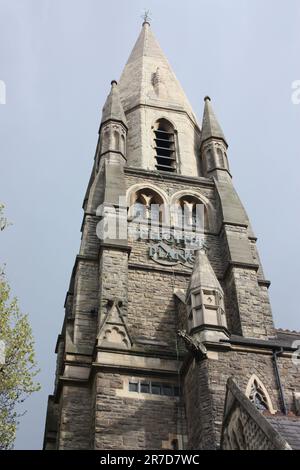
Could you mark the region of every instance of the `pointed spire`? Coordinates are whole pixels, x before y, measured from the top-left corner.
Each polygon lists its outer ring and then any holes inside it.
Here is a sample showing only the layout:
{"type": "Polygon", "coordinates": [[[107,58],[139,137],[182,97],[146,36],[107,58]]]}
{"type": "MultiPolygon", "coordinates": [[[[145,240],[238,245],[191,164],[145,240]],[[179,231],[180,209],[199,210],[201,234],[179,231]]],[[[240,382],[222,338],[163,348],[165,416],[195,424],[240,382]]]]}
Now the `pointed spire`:
{"type": "Polygon", "coordinates": [[[201,247],[196,253],[194,266],[187,292],[186,298],[188,321],[188,326],[189,332],[193,334],[195,329],[200,341],[217,341],[227,335],[226,331],[227,327],[226,317],[224,307],[224,294],[221,286],[209,261],[206,252],[205,247],[201,247]]]}
{"type": "Polygon", "coordinates": [[[163,107],[171,107],[188,113],[192,120],[196,123],[196,119],[189,102],[168,61],[154,35],[151,29],[149,21],[144,20],[141,31],[126,64],[119,82],[120,95],[125,111],[144,104],[163,107]],[[155,78],[158,68],[159,72],[160,88],[163,92],[160,95],[155,88],[155,78]]]}
{"type": "Polygon", "coordinates": [[[158,43],[151,29],[149,21],[144,21],[142,25],[142,29],[137,40],[133,49],[130,55],[126,65],[133,62],[137,59],[143,57],[156,57],[160,59],[166,60],[165,56],[158,43]]]}
{"type": "Polygon", "coordinates": [[[111,83],[111,90],[104,105],[102,115],[101,125],[110,120],[118,121],[123,123],[127,128],[127,122],[123,107],[120,98],[117,82],[114,79],[111,83]]]}
{"type": "Polygon", "coordinates": [[[208,259],[205,248],[201,248],[195,252],[195,260],[194,265],[187,292],[187,297],[191,290],[198,288],[203,288],[216,289],[222,292],[222,288],[208,259]]]}
{"type": "Polygon", "coordinates": [[[202,124],[202,128],[201,143],[202,143],[211,138],[221,139],[227,144],[224,134],[219,124],[216,116],[213,110],[210,97],[206,96],[204,99],[205,103],[203,118],[202,124]]]}

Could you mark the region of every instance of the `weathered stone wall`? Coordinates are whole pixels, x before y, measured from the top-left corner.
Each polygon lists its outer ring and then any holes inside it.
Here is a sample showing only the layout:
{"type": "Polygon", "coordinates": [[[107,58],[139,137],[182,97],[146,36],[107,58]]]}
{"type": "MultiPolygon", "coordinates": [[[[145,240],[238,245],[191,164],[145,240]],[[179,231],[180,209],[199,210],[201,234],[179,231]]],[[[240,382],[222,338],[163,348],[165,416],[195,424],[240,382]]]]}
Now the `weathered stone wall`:
{"type": "Polygon", "coordinates": [[[134,338],[143,338],[151,339],[164,344],[163,349],[167,348],[174,352],[176,347],[177,313],[175,305],[174,292],[174,287],[186,289],[188,281],[188,277],[176,275],[169,273],[150,271],[135,269],[130,269],[128,275],[128,312],[127,323],[130,332],[134,338]]]}
{"type": "MultiPolygon", "coordinates": [[[[238,385],[242,392],[245,393],[250,378],[254,374],[260,379],[266,388],[275,410],[282,412],[282,405],[271,352],[253,352],[241,349],[239,350],[214,352],[209,359],[199,362],[197,366],[191,367],[184,379],[185,400],[187,404],[187,423],[189,442],[189,447],[198,448],[206,448],[205,436],[207,435],[207,429],[211,429],[210,434],[216,437],[215,443],[219,444],[223,416],[226,391],[226,384],[229,377],[233,378],[234,382],[238,385]],[[202,411],[197,404],[198,396],[196,390],[201,394],[202,411]],[[192,405],[193,401],[197,409],[197,414],[192,405]],[[213,424],[209,423],[209,417],[213,419],[213,424]]],[[[279,357],[278,362],[286,403],[289,411],[296,412],[293,396],[293,391],[300,388],[300,382],[299,371],[292,361],[291,357],[279,357]]]]}
{"type": "Polygon", "coordinates": [[[294,392],[300,392],[300,383],[299,364],[298,367],[291,357],[279,356],[277,360],[279,372],[281,378],[283,391],[285,399],[288,410],[296,414],[299,414],[296,405],[294,396],[294,392]]]}
{"type": "Polygon", "coordinates": [[[98,372],[97,378],[95,421],[95,449],[103,449],[107,450],[114,449],[154,449],[171,448],[170,443],[168,448],[167,444],[173,436],[178,436],[182,433],[183,425],[179,422],[182,418],[182,412],[180,408],[179,399],[174,397],[147,395],[149,394],[136,394],[128,391],[128,377],[120,374],[98,372]]]}
{"type": "Polygon", "coordinates": [[[193,360],[184,379],[183,386],[184,400],[186,408],[187,430],[187,449],[216,449],[216,442],[214,426],[213,403],[211,393],[208,371],[208,360],[199,361],[193,360]]]}
{"type": "MultiPolygon", "coordinates": [[[[132,248],[129,259],[129,265],[143,264],[143,266],[155,269],[167,269],[175,272],[186,273],[189,277],[193,268],[188,267],[183,264],[179,264],[172,266],[164,266],[159,264],[149,257],[149,252],[151,245],[156,241],[142,240],[137,240],[129,239],[129,243],[132,248]]],[[[217,276],[221,279],[224,267],[220,255],[220,246],[218,236],[205,234],[203,239],[209,248],[208,256],[211,264],[217,276]]]]}
{"type": "Polygon", "coordinates": [[[121,251],[117,249],[109,248],[104,247],[101,251],[100,257],[99,276],[100,274],[99,282],[100,314],[100,323],[102,322],[103,316],[106,312],[107,304],[109,300],[117,300],[122,301],[122,310],[125,314],[127,310],[128,282],[128,255],[127,251],[121,251]]]}
{"type": "Polygon", "coordinates": [[[241,351],[231,351],[229,352],[218,352],[218,360],[209,360],[208,365],[209,385],[213,403],[213,413],[216,433],[218,442],[220,441],[221,423],[222,423],[226,390],[226,383],[229,377],[232,377],[241,390],[245,393],[248,382],[254,373],[262,380],[269,394],[274,408],[280,410],[280,401],[277,383],[275,377],[274,368],[271,355],[267,355],[241,351]]]}
{"type": "Polygon", "coordinates": [[[97,258],[99,254],[100,242],[96,232],[97,226],[99,222],[99,217],[88,215],[86,215],[83,222],[82,229],[82,237],[80,249],[80,255],[86,256],[93,257],[97,258]]]}
{"type": "Polygon", "coordinates": [[[61,397],[60,408],[60,418],[58,440],[58,448],[61,450],[70,450],[91,449],[92,437],[93,432],[91,427],[92,423],[91,421],[92,401],[91,390],[87,387],[72,385],[66,385],[63,389],[61,397]]]}
{"type": "Polygon", "coordinates": [[[232,267],[227,277],[226,284],[226,288],[229,298],[227,303],[230,309],[228,313],[231,317],[231,321],[234,326],[235,330],[239,331],[239,323],[243,336],[248,337],[265,339],[275,336],[275,332],[271,310],[266,289],[262,287],[258,284],[257,273],[255,269],[243,267],[232,267]]]}
{"type": "Polygon", "coordinates": [[[94,261],[81,259],[78,263],[75,277],[73,309],[72,315],[74,319],[74,336],[73,340],[78,351],[82,350],[85,351],[92,352],[94,347],[96,332],[96,317],[95,313],[97,310],[99,300],[98,299],[98,285],[97,281],[98,275],[98,264],[94,261]]]}

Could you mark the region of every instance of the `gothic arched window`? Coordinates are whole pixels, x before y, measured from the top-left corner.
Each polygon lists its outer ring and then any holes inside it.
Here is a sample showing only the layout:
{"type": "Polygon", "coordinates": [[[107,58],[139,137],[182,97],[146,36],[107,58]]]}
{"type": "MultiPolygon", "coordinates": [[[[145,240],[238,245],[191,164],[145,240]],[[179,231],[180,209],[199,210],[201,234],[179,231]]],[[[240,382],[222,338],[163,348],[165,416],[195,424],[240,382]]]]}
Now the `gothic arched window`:
{"type": "Polygon", "coordinates": [[[182,229],[192,230],[194,231],[203,232],[204,228],[208,228],[208,224],[207,211],[205,205],[199,200],[195,197],[191,195],[187,195],[181,197],[177,202],[176,212],[175,217],[175,225],[182,229]]]}
{"type": "Polygon", "coordinates": [[[218,161],[218,167],[223,168],[224,168],[225,163],[224,162],[224,158],[222,150],[219,148],[217,149],[218,161]]]}
{"type": "Polygon", "coordinates": [[[107,151],[109,147],[109,139],[110,131],[109,127],[106,127],[104,130],[102,137],[101,146],[101,153],[103,153],[107,151]]]}
{"type": "Polygon", "coordinates": [[[156,223],[158,224],[164,222],[164,206],[162,197],[156,192],[149,188],[144,188],[137,191],[134,196],[134,200],[133,204],[132,209],[133,220],[137,221],[140,220],[151,220],[152,223],[156,223]]]}
{"type": "Polygon", "coordinates": [[[211,170],[213,168],[214,164],[214,160],[213,156],[212,149],[208,148],[206,152],[206,168],[207,172],[211,170]]]}
{"type": "Polygon", "coordinates": [[[119,132],[115,130],[113,134],[113,141],[114,145],[113,146],[114,150],[119,151],[120,149],[120,137],[119,132]]]}
{"type": "Polygon", "coordinates": [[[260,412],[268,411],[273,414],[275,411],[273,408],[271,400],[269,395],[265,387],[259,378],[254,374],[253,374],[248,383],[246,391],[246,395],[249,399],[260,412]]]}
{"type": "Polygon", "coordinates": [[[121,135],[121,149],[120,149],[123,155],[125,156],[126,151],[125,150],[125,139],[124,135],[121,135]]]}
{"type": "Polygon", "coordinates": [[[164,119],[159,119],[156,123],[154,127],[154,146],[155,150],[156,166],[157,170],[161,171],[176,172],[176,162],[175,139],[175,133],[173,125],[168,121],[164,119]]]}

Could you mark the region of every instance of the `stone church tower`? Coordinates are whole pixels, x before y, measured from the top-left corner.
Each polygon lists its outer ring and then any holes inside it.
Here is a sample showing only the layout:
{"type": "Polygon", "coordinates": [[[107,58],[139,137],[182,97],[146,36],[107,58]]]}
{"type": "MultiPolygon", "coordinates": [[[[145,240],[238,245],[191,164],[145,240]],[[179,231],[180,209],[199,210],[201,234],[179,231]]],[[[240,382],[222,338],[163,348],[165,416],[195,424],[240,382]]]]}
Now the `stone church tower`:
{"type": "Polygon", "coordinates": [[[44,449],[202,449],[233,448],[291,448],[272,421],[298,424],[299,396],[299,370],[292,358],[295,348],[291,343],[300,337],[294,333],[275,329],[268,296],[269,281],[265,279],[248,216],[233,185],[228,156],[228,144],[216,117],[209,97],[204,98],[203,122],[199,125],[188,100],[151,30],[146,20],[118,83],[113,81],[103,112],[92,172],[83,204],[84,211],[80,251],[76,258],[65,303],[65,319],[56,345],[57,365],[54,394],[49,397],[44,444],[44,449]]]}

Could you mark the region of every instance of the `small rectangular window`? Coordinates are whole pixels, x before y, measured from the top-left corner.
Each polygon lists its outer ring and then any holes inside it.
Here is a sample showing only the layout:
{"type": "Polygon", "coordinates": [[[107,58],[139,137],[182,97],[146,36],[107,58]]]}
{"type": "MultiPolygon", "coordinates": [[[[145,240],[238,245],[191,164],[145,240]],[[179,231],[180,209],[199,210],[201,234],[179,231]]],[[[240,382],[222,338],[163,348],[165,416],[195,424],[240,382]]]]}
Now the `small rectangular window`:
{"type": "Polygon", "coordinates": [[[157,395],[161,395],[161,385],[157,383],[152,383],[151,386],[151,393],[157,395]]]}
{"type": "Polygon", "coordinates": [[[134,392],[138,392],[138,382],[129,382],[129,391],[134,392]]]}
{"type": "Polygon", "coordinates": [[[143,393],[150,393],[150,383],[148,382],[142,382],[140,385],[140,392],[143,393]]]}
{"type": "Polygon", "coordinates": [[[179,387],[178,386],[174,386],[174,396],[178,397],[180,394],[179,387]]]}
{"type": "Polygon", "coordinates": [[[172,386],[170,385],[163,384],[162,391],[163,389],[163,395],[170,396],[172,396],[173,395],[172,386]]]}

